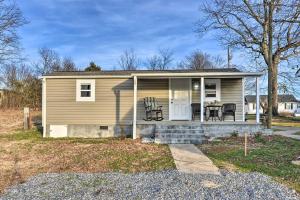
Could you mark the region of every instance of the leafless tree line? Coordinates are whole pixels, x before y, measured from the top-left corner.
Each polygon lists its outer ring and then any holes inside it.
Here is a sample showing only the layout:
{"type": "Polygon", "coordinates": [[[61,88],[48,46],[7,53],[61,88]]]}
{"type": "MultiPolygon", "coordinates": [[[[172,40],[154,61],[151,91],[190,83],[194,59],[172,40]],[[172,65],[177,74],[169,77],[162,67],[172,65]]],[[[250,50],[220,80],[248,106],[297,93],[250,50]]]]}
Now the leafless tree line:
{"type": "Polygon", "coordinates": [[[197,50],[193,51],[190,55],[186,56],[183,60],[178,63],[174,64],[174,55],[172,50],[168,49],[159,49],[157,54],[151,56],[147,58],[145,62],[142,62],[133,49],[125,50],[121,56],[118,62],[119,66],[124,70],[135,70],[140,69],[144,67],[149,70],[157,70],[180,69],[190,69],[195,70],[211,68],[217,68],[224,67],[225,60],[218,56],[211,56],[210,54],[202,52],[203,51],[197,50]]]}
{"type": "Polygon", "coordinates": [[[31,64],[27,64],[23,62],[14,62],[7,64],[3,64],[0,70],[0,83],[6,88],[2,96],[1,105],[2,108],[21,108],[27,106],[36,109],[41,109],[41,97],[42,85],[40,77],[44,74],[51,73],[57,71],[73,71],[77,70],[74,63],[72,59],[68,57],[66,57],[61,61],[59,54],[53,50],[47,48],[43,48],[39,50],[40,60],[31,64]]]}

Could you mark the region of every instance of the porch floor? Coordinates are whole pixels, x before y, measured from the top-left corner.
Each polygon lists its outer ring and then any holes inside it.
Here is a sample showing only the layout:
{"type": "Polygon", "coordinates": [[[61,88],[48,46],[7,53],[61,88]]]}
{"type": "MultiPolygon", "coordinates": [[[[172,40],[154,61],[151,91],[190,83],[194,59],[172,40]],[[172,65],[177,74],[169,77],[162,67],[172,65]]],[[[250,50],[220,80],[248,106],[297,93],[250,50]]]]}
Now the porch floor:
{"type": "Polygon", "coordinates": [[[262,123],[256,123],[256,121],[254,120],[250,120],[245,122],[241,121],[210,121],[212,120],[208,121],[200,122],[200,120],[190,121],[173,121],[168,120],[158,121],[153,121],[137,120],[137,125],[151,124],[162,125],[200,125],[207,124],[224,125],[244,125],[242,124],[249,125],[259,125],[262,123]]]}

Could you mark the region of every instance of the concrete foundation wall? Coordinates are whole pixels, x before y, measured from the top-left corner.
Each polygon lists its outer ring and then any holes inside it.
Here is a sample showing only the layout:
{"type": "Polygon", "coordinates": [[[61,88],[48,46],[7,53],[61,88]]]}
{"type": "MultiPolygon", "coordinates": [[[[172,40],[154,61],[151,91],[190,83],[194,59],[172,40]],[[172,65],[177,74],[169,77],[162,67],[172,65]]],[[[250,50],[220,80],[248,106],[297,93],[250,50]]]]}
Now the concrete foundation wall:
{"type": "Polygon", "coordinates": [[[202,126],[206,137],[225,137],[229,136],[233,133],[236,132],[240,135],[244,135],[245,133],[250,134],[252,134],[260,132],[264,134],[267,134],[271,132],[267,130],[261,125],[253,124],[237,124],[233,125],[227,124],[218,125],[212,124],[206,124],[202,126]]]}
{"type": "MultiPolygon", "coordinates": [[[[132,125],[108,125],[106,130],[100,128],[101,125],[81,125],[75,124],[77,125],[67,125],[67,137],[71,137],[90,138],[97,138],[114,137],[127,136],[131,136],[132,134],[132,125]]],[[[49,124],[47,128],[47,132],[46,136],[50,138],[50,126],[49,124]]]]}
{"type": "MultiPolygon", "coordinates": [[[[67,125],[67,137],[95,138],[109,137],[132,136],[132,125],[108,125],[106,130],[100,129],[100,125],[67,125]]],[[[241,135],[245,133],[252,134],[260,132],[264,134],[269,134],[273,132],[266,129],[261,125],[253,124],[246,124],[242,123],[240,124],[202,124],[201,126],[203,131],[203,135],[208,138],[215,137],[223,137],[230,136],[234,131],[241,135]]],[[[156,132],[156,124],[137,124],[137,138],[148,137],[153,137],[156,132]]],[[[46,136],[50,138],[50,127],[48,124],[47,128],[47,132],[46,136]]],[[[176,125],[179,130],[181,125],[176,125]]]]}

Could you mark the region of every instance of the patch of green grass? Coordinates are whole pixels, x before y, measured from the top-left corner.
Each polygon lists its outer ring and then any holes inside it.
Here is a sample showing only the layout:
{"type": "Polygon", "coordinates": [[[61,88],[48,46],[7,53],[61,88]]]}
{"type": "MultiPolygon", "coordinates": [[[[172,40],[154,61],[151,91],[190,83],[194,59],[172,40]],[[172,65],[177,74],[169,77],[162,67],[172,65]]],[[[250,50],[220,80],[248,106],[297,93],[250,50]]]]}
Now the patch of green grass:
{"type": "Polygon", "coordinates": [[[296,122],[300,122],[300,117],[288,116],[274,116],[274,119],[277,120],[287,121],[296,122]]]}
{"type": "Polygon", "coordinates": [[[295,133],[293,134],[295,135],[300,135],[300,131],[295,133]]]}
{"type": "Polygon", "coordinates": [[[275,179],[279,181],[287,184],[291,186],[299,192],[300,192],[300,166],[295,165],[290,162],[299,156],[300,145],[300,141],[294,140],[294,139],[277,136],[274,136],[270,141],[265,138],[260,138],[259,140],[255,140],[255,148],[251,148],[248,156],[244,156],[243,144],[239,141],[236,142],[234,148],[231,148],[233,138],[230,142],[225,140],[221,143],[217,144],[213,143],[207,145],[203,150],[214,162],[214,163],[220,167],[224,166],[224,163],[232,164],[240,170],[244,171],[253,172],[254,171],[264,173],[275,178],[275,179]]]}
{"type": "Polygon", "coordinates": [[[282,129],[274,128],[271,129],[275,132],[280,131],[284,131],[282,129]]]}
{"type": "Polygon", "coordinates": [[[279,126],[294,127],[300,127],[300,121],[299,123],[297,122],[272,122],[272,125],[275,126],[279,126]]]}
{"type": "Polygon", "coordinates": [[[47,137],[43,138],[42,133],[40,132],[36,129],[32,129],[25,131],[20,129],[10,134],[0,134],[0,139],[6,139],[10,141],[14,141],[29,140],[33,142],[39,142],[44,143],[61,141],[63,142],[67,142],[75,144],[102,144],[102,143],[106,144],[115,141],[120,141],[125,139],[123,138],[72,138],[67,137],[61,138],[53,138],[47,137]]]}
{"type": "Polygon", "coordinates": [[[247,114],[246,117],[248,120],[255,120],[256,119],[256,115],[254,114],[247,114]]]}
{"type": "Polygon", "coordinates": [[[42,134],[35,129],[30,129],[32,130],[23,131],[25,130],[17,130],[16,132],[9,134],[0,134],[0,139],[7,139],[11,141],[29,140],[38,140],[42,139],[42,134]]]}

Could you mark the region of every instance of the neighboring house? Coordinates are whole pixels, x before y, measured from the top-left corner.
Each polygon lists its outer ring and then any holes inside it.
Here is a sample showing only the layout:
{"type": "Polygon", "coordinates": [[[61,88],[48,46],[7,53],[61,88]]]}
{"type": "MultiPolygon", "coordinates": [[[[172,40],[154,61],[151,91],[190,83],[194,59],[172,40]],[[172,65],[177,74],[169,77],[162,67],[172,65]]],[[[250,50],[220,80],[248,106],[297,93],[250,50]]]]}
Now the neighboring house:
{"type": "MultiPolygon", "coordinates": [[[[278,97],[278,113],[289,113],[293,114],[297,109],[298,108],[300,108],[300,101],[295,98],[294,95],[286,94],[279,94],[278,97]]],[[[246,95],[245,100],[245,109],[248,114],[255,114],[256,112],[256,96],[254,95],[246,95]]],[[[267,102],[267,95],[260,95],[260,102],[267,102]]],[[[260,113],[263,113],[263,109],[260,105],[260,113]]]]}
{"type": "MultiPolygon", "coordinates": [[[[71,72],[59,72],[43,75],[43,119],[44,137],[109,137],[127,134],[135,138],[147,135],[162,133],[164,129],[174,129],[179,128],[185,131],[194,129],[202,133],[219,134],[228,133],[250,129],[255,130],[260,128],[259,121],[251,124],[245,121],[244,98],[244,77],[255,77],[259,86],[258,78],[263,73],[247,72],[242,72],[234,68],[225,68],[223,69],[185,70],[175,70],[153,71],[146,70],[128,71],[71,72]],[[226,116],[225,121],[206,119],[204,106],[214,102],[219,105],[217,114],[221,113],[221,106],[225,103],[232,103],[236,105],[235,113],[236,121],[230,116],[226,116]],[[144,97],[156,97],[158,105],[162,105],[163,121],[145,121],[144,97]],[[198,103],[202,116],[192,121],[192,103],[198,103]]],[[[168,130],[172,133],[176,130],[168,130]]]]}

